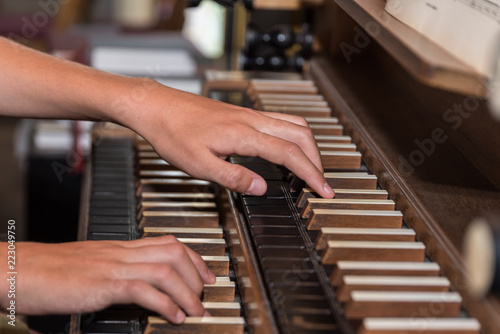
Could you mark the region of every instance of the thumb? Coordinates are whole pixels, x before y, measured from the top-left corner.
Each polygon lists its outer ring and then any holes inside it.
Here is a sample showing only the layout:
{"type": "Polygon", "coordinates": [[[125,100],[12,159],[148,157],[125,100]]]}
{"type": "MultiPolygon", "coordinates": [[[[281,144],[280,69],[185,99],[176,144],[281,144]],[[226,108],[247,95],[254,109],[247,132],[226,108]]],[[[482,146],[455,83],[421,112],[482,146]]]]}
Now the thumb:
{"type": "Polygon", "coordinates": [[[210,153],[209,153],[205,159],[206,167],[204,170],[204,177],[217,183],[233,191],[256,196],[264,195],[267,189],[267,185],[263,178],[259,175],[242,166],[233,164],[223,160],[210,153]]]}

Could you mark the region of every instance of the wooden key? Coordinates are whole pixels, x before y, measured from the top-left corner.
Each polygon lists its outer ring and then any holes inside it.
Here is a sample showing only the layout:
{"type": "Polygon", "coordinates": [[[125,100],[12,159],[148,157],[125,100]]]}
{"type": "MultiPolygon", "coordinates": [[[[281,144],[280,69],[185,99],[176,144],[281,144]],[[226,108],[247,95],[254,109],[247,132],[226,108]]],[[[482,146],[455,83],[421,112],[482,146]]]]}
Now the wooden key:
{"type": "Polygon", "coordinates": [[[410,318],[364,318],[357,334],[398,334],[402,333],[409,334],[479,334],[481,329],[480,323],[476,319],[468,318],[431,318],[433,317],[417,318],[412,317],[410,318]]]}
{"type": "Polygon", "coordinates": [[[302,209],[301,214],[301,218],[308,218],[311,214],[313,209],[336,209],[359,210],[377,210],[394,211],[395,207],[394,201],[390,200],[383,200],[361,199],[343,199],[335,198],[331,199],[317,198],[308,198],[305,204],[302,209]]]}
{"type": "Polygon", "coordinates": [[[368,210],[358,210],[314,209],[313,208],[312,213],[306,223],[307,230],[318,230],[323,227],[341,227],[364,228],[401,228],[402,226],[403,215],[400,211],[368,210]]]}
{"type": "Polygon", "coordinates": [[[208,313],[213,317],[239,317],[241,314],[241,307],[239,303],[233,302],[202,302],[203,306],[208,313]]]}
{"type": "Polygon", "coordinates": [[[196,252],[201,255],[210,256],[224,256],[225,252],[226,243],[224,239],[215,239],[193,238],[178,238],[178,240],[196,252]]]}
{"type": "Polygon", "coordinates": [[[328,172],[324,173],[324,177],[330,186],[335,189],[337,188],[342,189],[376,189],[377,185],[377,177],[374,175],[362,172],[328,172]]]}
{"type": "Polygon", "coordinates": [[[147,238],[160,236],[165,235],[172,235],[178,238],[200,238],[219,239],[223,239],[223,230],[220,228],[208,228],[178,227],[145,227],[143,231],[143,238],[147,238]]]}
{"type": "Polygon", "coordinates": [[[234,302],[235,298],[235,282],[227,280],[222,280],[222,277],[218,277],[216,283],[212,284],[205,284],[203,294],[203,302],[234,302]]]}
{"type": "Polygon", "coordinates": [[[337,151],[320,151],[322,166],[323,164],[324,169],[351,169],[355,170],[361,168],[361,152],[337,151]]]}
{"type": "Polygon", "coordinates": [[[144,143],[138,143],[136,146],[136,150],[140,152],[155,152],[153,147],[148,143],[146,142],[142,142],[144,143]]]}
{"type": "Polygon", "coordinates": [[[309,126],[312,131],[314,135],[324,135],[341,136],[343,132],[344,129],[342,125],[336,124],[309,124],[309,126]]]}
{"type": "MultiPolygon", "coordinates": [[[[388,192],[384,190],[380,190],[374,189],[373,190],[367,189],[341,189],[335,188],[335,199],[378,199],[380,200],[388,198],[388,192]]],[[[302,208],[306,203],[308,198],[322,198],[311,188],[303,188],[300,193],[296,204],[298,208],[302,208]]]]}
{"type": "Polygon", "coordinates": [[[319,143],[351,143],[352,139],[350,136],[341,136],[323,135],[315,135],[314,137],[316,142],[319,143]]]}
{"type": "Polygon", "coordinates": [[[318,93],[318,89],[313,86],[299,86],[277,85],[264,85],[258,86],[250,85],[247,90],[247,94],[250,100],[254,101],[258,99],[260,94],[292,94],[311,95],[315,95],[318,93]]]}
{"type": "Polygon", "coordinates": [[[187,317],[182,325],[176,325],[172,324],[160,317],[148,317],[146,327],[143,334],[153,334],[162,333],[181,334],[192,333],[221,334],[225,333],[244,334],[244,327],[245,323],[243,317],[187,317]]]}
{"type": "Polygon", "coordinates": [[[219,227],[219,216],[218,212],[209,212],[197,211],[193,212],[187,211],[169,211],[165,212],[151,211],[144,212],[138,228],[142,229],[146,227],[188,227],[211,228],[215,228],[219,227]]]}
{"type": "Polygon", "coordinates": [[[321,228],[320,233],[316,240],[315,245],[316,249],[323,250],[327,248],[327,242],[336,240],[339,241],[387,241],[410,242],[415,241],[415,231],[411,229],[402,229],[378,228],[374,229],[370,228],[321,228]]]}
{"type": "Polygon", "coordinates": [[[263,108],[263,111],[273,112],[277,112],[305,117],[329,117],[331,114],[331,108],[327,107],[299,107],[277,106],[270,106],[263,108]]]}
{"type": "Polygon", "coordinates": [[[450,283],[448,279],[444,277],[428,277],[392,276],[367,276],[347,275],[343,277],[343,283],[337,291],[337,297],[340,302],[347,302],[350,300],[352,291],[408,291],[439,292],[443,292],[448,291],[450,287],[450,283]]]}
{"type": "Polygon", "coordinates": [[[215,276],[228,276],[229,274],[229,261],[230,261],[228,256],[202,256],[202,258],[206,263],[208,267],[212,272],[215,276]]]}
{"type": "Polygon", "coordinates": [[[138,169],[141,170],[178,170],[178,168],[170,164],[162,159],[158,158],[158,156],[151,155],[151,153],[149,152],[139,152],[139,155],[145,156],[144,155],[148,154],[150,158],[142,158],[140,157],[138,164],[138,169]]]}
{"type": "Polygon", "coordinates": [[[332,143],[317,143],[318,147],[320,151],[347,151],[352,152],[356,151],[356,145],[351,143],[344,144],[332,143]]]}
{"type": "Polygon", "coordinates": [[[431,262],[401,262],[353,261],[338,261],[335,268],[331,274],[330,279],[332,286],[338,286],[341,284],[343,276],[348,275],[365,275],[374,276],[379,275],[384,276],[438,276],[440,271],[440,267],[437,263],[431,262]]]}
{"type": "Polygon", "coordinates": [[[177,191],[182,192],[208,192],[209,188],[211,187],[212,183],[208,181],[195,179],[158,179],[139,179],[136,195],[139,197],[142,192],[173,192],[177,191]]]}
{"type": "Polygon", "coordinates": [[[412,319],[418,317],[458,317],[460,314],[460,309],[462,300],[459,294],[455,292],[409,292],[375,291],[355,291],[351,293],[351,301],[346,304],[345,309],[345,314],[348,319],[361,319],[369,317],[411,317],[412,319]]]}
{"type": "Polygon", "coordinates": [[[425,247],[423,243],[419,242],[392,242],[370,241],[328,241],[328,247],[322,257],[323,264],[334,264],[340,261],[386,261],[409,262],[423,262],[425,255],[425,247]]]}
{"type": "Polygon", "coordinates": [[[154,151],[138,151],[137,154],[138,158],[143,159],[159,159],[159,155],[154,151]]]}

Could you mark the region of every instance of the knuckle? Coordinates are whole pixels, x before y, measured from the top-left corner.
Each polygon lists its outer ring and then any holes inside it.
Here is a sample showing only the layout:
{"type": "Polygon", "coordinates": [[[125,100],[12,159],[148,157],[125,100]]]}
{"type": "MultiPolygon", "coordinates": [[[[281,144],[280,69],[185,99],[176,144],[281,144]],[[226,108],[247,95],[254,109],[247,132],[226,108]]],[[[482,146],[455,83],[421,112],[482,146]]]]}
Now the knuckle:
{"type": "Polygon", "coordinates": [[[167,279],[171,277],[174,274],[175,270],[170,266],[166,264],[158,264],[154,270],[154,274],[158,277],[159,281],[160,281],[167,278],[167,279]]]}
{"type": "Polygon", "coordinates": [[[243,170],[242,168],[238,168],[238,166],[232,165],[228,165],[222,172],[221,179],[226,187],[232,189],[237,189],[243,177],[243,170]]]}
{"type": "Polygon", "coordinates": [[[163,236],[164,240],[168,243],[170,244],[177,243],[179,242],[175,236],[173,235],[165,235],[167,236],[163,236]]]}
{"type": "Polygon", "coordinates": [[[168,246],[168,252],[175,261],[176,261],[185,257],[187,254],[185,247],[181,242],[178,241],[169,245],[168,246]]]}
{"type": "Polygon", "coordinates": [[[294,143],[289,142],[284,145],[284,151],[287,155],[292,156],[296,156],[300,154],[301,150],[301,149],[298,145],[294,143]]]}
{"type": "Polygon", "coordinates": [[[139,296],[144,288],[144,284],[146,284],[139,280],[128,280],[125,287],[125,292],[126,290],[127,295],[131,297],[131,299],[135,299],[136,296],[139,296]]]}

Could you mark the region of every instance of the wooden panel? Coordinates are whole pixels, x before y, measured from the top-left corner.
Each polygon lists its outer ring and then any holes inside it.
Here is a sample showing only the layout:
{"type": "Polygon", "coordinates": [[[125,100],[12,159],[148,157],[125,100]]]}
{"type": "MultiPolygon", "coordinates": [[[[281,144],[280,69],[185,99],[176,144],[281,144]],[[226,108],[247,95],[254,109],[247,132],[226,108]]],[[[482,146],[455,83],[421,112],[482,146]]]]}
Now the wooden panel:
{"type": "Polygon", "coordinates": [[[326,249],[328,241],[386,241],[409,242],[415,241],[415,232],[410,229],[393,229],[385,228],[381,229],[361,228],[321,228],[320,233],[315,243],[316,249],[321,250],[326,249]]]}
{"type": "Polygon", "coordinates": [[[322,263],[327,264],[334,264],[340,261],[375,261],[422,262],[425,257],[425,246],[419,242],[395,242],[341,241],[329,241],[327,249],[322,257],[322,263]]]}
{"type": "Polygon", "coordinates": [[[326,180],[331,187],[335,189],[337,188],[342,189],[376,189],[377,185],[377,176],[362,172],[345,173],[339,172],[336,173],[328,172],[324,174],[326,180]]]}
{"type": "Polygon", "coordinates": [[[351,295],[351,300],[345,307],[345,314],[348,319],[361,319],[369,317],[427,317],[431,314],[435,317],[458,317],[460,314],[460,308],[462,299],[458,293],[452,292],[392,292],[386,291],[382,292],[360,291],[354,291],[351,295]]]}
{"type": "Polygon", "coordinates": [[[343,276],[348,275],[368,275],[372,276],[376,275],[397,276],[439,276],[440,267],[437,263],[429,262],[381,262],[371,261],[367,262],[363,261],[338,261],[335,268],[330,277],[331,284],[334,286],[340,286],[343,276]]]}
{"type": "Polygon", "coordinates": [[[338,151],[340,152],[332,151],[321,151],[320,153],[322,165],[325,170],[330,169],[345,169],[356,170],[360,169],[361,165],[361,154],[358,152],[352,152],[338,151]]]}
{"type": "Polygon", "coordinates": [[[313,209],[312,214],[306,223],[307,229],[310,230],[318,230],[322,227],[343,227],[376,228],[401,228],[403,216],[401,212],[397,211],[367,210],[339,210],[317,209],[313,209]]]}
{"type": "Polygon", "coordinates": [[[235,283],[231,281],[218,281],[213,284],[205,284],[203,292],[203,296],[202,298],[204,302],[235,302],[235,283]]]}
{"type": "Polygon", "coordinates": [[[229,271],[230,261],[228,256],[202,256],[203,259],[206,263],[208,267],[212,272],[215,276],[229,276],[229,271]]]}

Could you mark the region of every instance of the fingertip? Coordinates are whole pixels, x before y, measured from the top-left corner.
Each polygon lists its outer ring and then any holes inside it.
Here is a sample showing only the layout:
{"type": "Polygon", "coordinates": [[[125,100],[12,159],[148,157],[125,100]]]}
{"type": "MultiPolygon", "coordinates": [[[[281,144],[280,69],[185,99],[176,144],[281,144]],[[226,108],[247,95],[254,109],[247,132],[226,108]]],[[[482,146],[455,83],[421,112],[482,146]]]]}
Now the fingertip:
{"type": "Polygon", "coordinates": [[[335,196],[335,192],[334,191],[331,187],[326,181],[323,188],[324,192],[324,193],[323,197],[326,198],[330,199],[334,197],[335,196]]]}
{"type": "Polygon", "coordinates": [[[203,317],[211,317],[211,314],[207,311],[205,311],[203,315],[203,317]]]}
{"type": "Polygon", "coordinates": [[[253,178],[252,182],[250,186],[245,193],[249,195],[257,196],[261,196],[264,195],[267,189],[267,185],[265,181],[261,178],[253,178]]]}
{"type": "Polygon", "coordinates": [[[175,320],[176,324],[182,324],[184,321],[186,317],[185,313],[180,309],[179,308],[175,316],[175,320]]]}
{"type": "Polygon", "coordinates": [[[206,282],[204,283],[209,284],[215,284],[216,280],[216,277],[210,269],[207,269],[206,282]]]}

